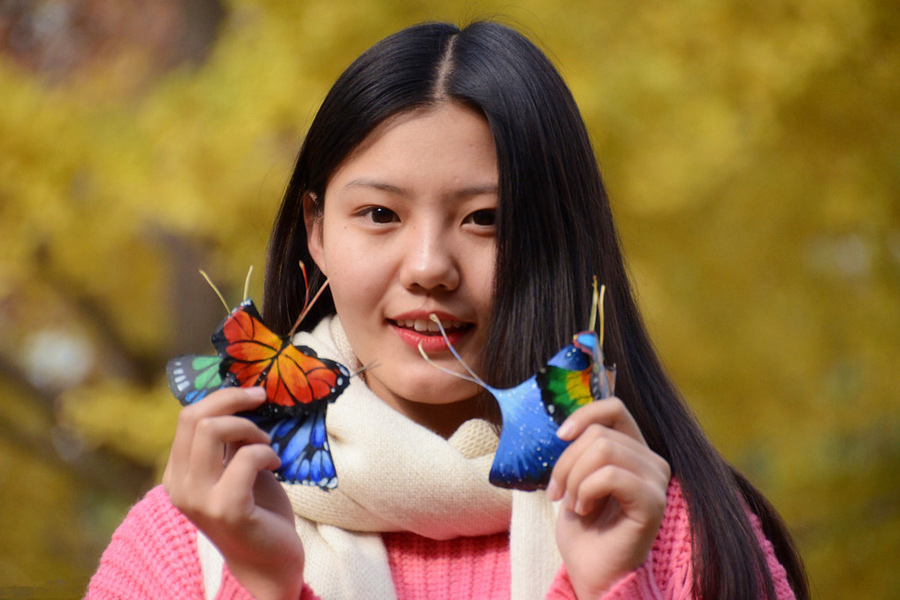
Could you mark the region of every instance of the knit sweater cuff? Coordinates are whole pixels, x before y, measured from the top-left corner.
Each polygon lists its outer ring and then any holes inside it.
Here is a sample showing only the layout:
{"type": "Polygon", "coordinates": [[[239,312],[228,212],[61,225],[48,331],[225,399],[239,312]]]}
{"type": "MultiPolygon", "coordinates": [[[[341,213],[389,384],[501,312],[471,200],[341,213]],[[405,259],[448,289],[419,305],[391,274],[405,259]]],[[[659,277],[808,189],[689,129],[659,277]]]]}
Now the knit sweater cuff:
{"type": "Polygon", "coordinates": [[[568,577],[564,564],[558,571],[550,587],[546,596],[546,600],[577,600],[574,590],[568,577]]]}
{"type": "Polygon", "coordinates": [[[233,575],[226,565],[223,570],[220,588],[216,596],[216,600],[253,600],[253,596],[249,593],[233,575]]]}
{"type": "Polygon", "coordinates": [[[622,578],[603,596],[603,600],[662,600],[662,595],[657,586],[652,571],[650,557],[638,568],[632,571],[622,578]]]}
{"type": "MultiPolygon", "coordinates": [[[[608,593],[602,596],[602,600],[663,600],[655,581],[649,559],[642,566],[632,571],[615,583],[608,593]]],[[[547,600],[576,600],[577,598],[564,565],[558,572],[546,596],[547,600]]]]}
{"type": "MultiPolygon", "coordinates": [[[[230,571],[226,565],[223,569],[222,583],[215,600],[254,600],[253,596],[243,587],[230,571]]],[[[299,600],[320,600],[308,585],[304,584],[299,600]]]]}

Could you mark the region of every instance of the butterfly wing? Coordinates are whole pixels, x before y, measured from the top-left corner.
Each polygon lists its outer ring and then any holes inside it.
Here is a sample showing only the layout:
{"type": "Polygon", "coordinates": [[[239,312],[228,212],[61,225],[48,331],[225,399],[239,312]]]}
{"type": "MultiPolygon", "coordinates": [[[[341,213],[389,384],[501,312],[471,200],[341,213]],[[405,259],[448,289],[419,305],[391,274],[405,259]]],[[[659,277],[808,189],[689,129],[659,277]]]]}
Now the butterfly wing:
{"type": "Polygon", "coordinates": [[[520,385],[506,390],[490,390],[500,405],[503,423],[498,446],[489,476],[490,483],[502,487],[529,491],[546,488],[554,465],[569,442],[564,441],[556,436],[558,425],[545,409],[540,390],[536,382],[537,377],[533,376],[520,385]]]}
{"type": "Polygon", "coordinates": [[[246,387],[260,385],[266,389],[268,401],[260,410],[272,417],[283,416],[295,416],[309,412],[312,405],[333,402],[348,385],[350,376],[346,367],[332,360],[318,358],[312,349],[291,344],[287,339],[277,335],[266,327],[251,300],[245,300],[223,323],[213,336],[212,341],[222,360],[222,372],[231,375],[239,386],[246,387]]]}
{"type": "Polygon", "coordinates": [[[277,413],[281,407],[289,408],[302,405],[324,404],[335,400],[349,384],[350,374],[346,367],[336,361],[318,357],[314,350],[305,346],[295,346],[290,344],[282,349],[271,368],[265,376],[264,385],[268,393],[269,401],[274,407],[273,413],[277,413]]]}
{"type": "Polygon", "coordinates": [[[167,364],[166,371],[170,389],[182,405],[192,404],[202,399],[211,392],[223,387],[224,383],[220,373],[221,359],[217,356],[186,355],[171,359],[167,364]]]}
{"type": "Polygon", "coordinates": [[[212,342],[222,360],[222,372],[231,374],[242,388],[261,384],[273,365],[286,342],[263,324],[260,315],[251,300],[245,300],[226,318],[212,337],[212,342]]]}
{"type": "Polygon", "coordinates": [[[593,401],[590,386],[591,374],[589,370],[583,371],[574,371],[552,366],[547,366],[538,373],[536,377],[537,382],[545,408],[559,426],[564,420],[577,409],[593,401]]]}
{"type": "Polygon", "coordinates": [[[592,401],[591,384],[591,373],[592,363],[591,356],[575,345],[568,345],[558,352],[536,376],[536,382],[541,391],[541,396],[548,414],[560,425],[574,411],[592,401]]]}
{"type": "Polygon", "coordinates": [[[307,413],[292,417],[280,418],[263,417],[257,414],[248,417],[271,436],[271,445],[281,460],[281,466],[275,470],[276,477],[283,482],[317,486],[326,490],[334,489],[338,482],[333,460],[329,449],[325,419],[327,404],[318,404],[307,413]]]}

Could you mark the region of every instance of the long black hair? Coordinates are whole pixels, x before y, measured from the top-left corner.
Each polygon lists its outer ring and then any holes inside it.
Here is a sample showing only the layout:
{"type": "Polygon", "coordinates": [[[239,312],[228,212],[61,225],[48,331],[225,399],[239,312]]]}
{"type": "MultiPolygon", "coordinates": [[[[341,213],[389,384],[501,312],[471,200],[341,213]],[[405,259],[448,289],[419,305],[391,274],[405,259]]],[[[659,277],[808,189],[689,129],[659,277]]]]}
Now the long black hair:
{"type": "MultiPolygon", "coordinates": [[[[607,285],[605,354],[618,368],[616,392],[634,416],[650,447],[668,461],[686,496],[692,532],[694,585],[701,598],[776,598],[771,574],[747,516],[748,506],[759,518],[798,598],[809,597],[804,568],[785,526],[766,499],[712,447],[665,372],[650,341],[634,301],[608,199],[583,120],[567,86],[546,56],[520,33],[494,22],[476,22],[462,29],[450,24],[430,23],[407,28],[377,43],[348,67],[328,93],[304,140],[270,240],[264,299],[266,320],[277,330],[287,331],[302,307],[305,292],[297,263],[302,260],[310,271],[310,287],[317,288],[324,279],[309,255],[303,216],[303,198],[314,198],[320,211],[329,177],[379,123],[398,113],[456,101],[483,113],[494,136],[499,172],[499,200],[497,216],[497,254],[490,331],[483,360],[483,378],[496,387],[509,387],[527,378],[589,321],[592,276],[607,285]]],[[[308,328],[335,309],[327,292],[309,315],[308,328]]]]}

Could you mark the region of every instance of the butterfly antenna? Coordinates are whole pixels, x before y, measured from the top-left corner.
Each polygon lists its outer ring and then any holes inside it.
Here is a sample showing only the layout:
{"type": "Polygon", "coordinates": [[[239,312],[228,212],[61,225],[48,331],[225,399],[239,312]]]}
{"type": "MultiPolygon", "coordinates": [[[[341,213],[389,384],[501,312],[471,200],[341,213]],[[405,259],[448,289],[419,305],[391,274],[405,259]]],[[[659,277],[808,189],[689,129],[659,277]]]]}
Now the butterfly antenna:
{"type": "MultiPolygon", "coordinates": [[[[599,296],[599,302],[597,312],[599,315],[600,324],[600,328],[599,341],[600,347],[602,350],[604,338],[605,319],[604,312],[604,299],[606,287],[603,284],[600,289],[599,296]]],[[[591,329],[593,330],[593,326],[591,329]]]]}
{"type": "Polygon", "coordinates": [[[437,365],[426,356],[420,343],[420,351],[429,363],[445,372],[473,382],[487,389],[491,389],[468,365],[461,357],[450,341],[442,324],[438,316],[432,313],[429,318],[437,324],[441,334],[453,356],[462,364],[471,377],[466,377],[461,374],[447,370],[437,365]]]}
{"type": "Polygon", "coordinates": [[[250,265],[247,276],[246,276],[243,294],[243,299],[249,298],[249,288],[252,272],[253,274],[253,267],[254,266],[250,265]]]}
{"type": "Polygon", "coordinates": [[[476,384],[483,387],[487,387],[480,379],[474,378],[462,373],[453,371],[435,363],[425,352],[421,342],[419,342],[418,349],[424,360],[430,365],[447,374],[476,384]]]}
{"type": "Polygon", "coordinates": [[[304,262],[300,259],[299,266],[303,277],[304,283],[305,295],[303,307],[300,314],[291,329],[287,337],[292,338],[295,331],[306,314],[310,305],[309,298],[309,287],[308,274],[304,262]]]}
{"type": "Polygon", "coordinates": [[[363,366],[354,372],[350,374],[350,378],[355,377],[360,375],[366,371],[370,370],[379,366],[381,363],[377,359],[363,366]]]}
{"type": "Polygon", "coordinates": [[[213,282],[206,272],[201,269],[199,271],[204,278],[219,298],[226,310],[226,313],[230,314],[231,310],[228,305],[219,289],[217,287],[213,282]]]}
{"type": "Polygon", "coordinates": [[[588,331],[595,331],[599,299],[597,276],[595,275],[592,282],[593,288],[592,300],[591,305],[589,326],[588,331]]]}
{"type": "Polygon", "coordinates": [[[311,301],[308,302],[296,321],[295,322],[288,336],[289,340],[293,335],[301,322],[307,315],[316,302],[328,286],[330,281],[326,280],[311,301]]]}
{"type": "Polygon", "coordinates": [[[303,308],[301,311],[301,314],[305,312],[309,306],[309,287],[308,274],[304,262],[299,260],[299,266],[303,275],[305,291],[305,296],[303,308]]]}

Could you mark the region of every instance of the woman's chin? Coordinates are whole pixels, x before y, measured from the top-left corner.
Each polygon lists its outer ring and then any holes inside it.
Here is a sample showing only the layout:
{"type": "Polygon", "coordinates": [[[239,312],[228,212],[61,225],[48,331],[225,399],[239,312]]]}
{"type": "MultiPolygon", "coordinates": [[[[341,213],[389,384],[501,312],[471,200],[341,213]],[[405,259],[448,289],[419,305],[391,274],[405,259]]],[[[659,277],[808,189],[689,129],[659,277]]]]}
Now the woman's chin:
{"type": "Polygon", "coordinates": [[[428,412],[431,406],[434,412],[453,412],[464,408],[461,405],[471,404],[472,418],[478,417],[475,407],[482,390],[480,386],[472,382],[459,379],[430,367],[430,372],[410,374],[394,384],[388,377],[380,378],[373,374],[367,378],[367,383],[374,393],[387,403],[401,412],[412,410],[428,412]]]}

